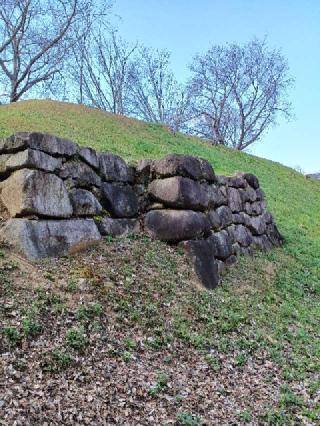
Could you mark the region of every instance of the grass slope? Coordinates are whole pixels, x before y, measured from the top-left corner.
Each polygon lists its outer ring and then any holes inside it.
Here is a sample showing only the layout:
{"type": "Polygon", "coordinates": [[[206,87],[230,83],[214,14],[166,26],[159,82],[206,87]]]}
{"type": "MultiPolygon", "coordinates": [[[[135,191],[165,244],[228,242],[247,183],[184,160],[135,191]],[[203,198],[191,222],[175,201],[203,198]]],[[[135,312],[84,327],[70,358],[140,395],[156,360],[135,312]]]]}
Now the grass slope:
{"type": "MultiPolygon", "coordinates": [[[[104,151],[112,151],[131,161],[143,158],[157,158],[172,152],[200,156],[209,160],[217,173],[231,174],[238,170],[251,172],[257,175],[266,194],[269,208],[274,214],[279,227],[286,240],[285,246],[266,254],[259,254],[253,259],[242,259],[237,266],[230,271],[221,287],[210,294],[185,285],[177,302],[171,283],[180,279],[187,283],[189,275],[178,274],[174,259],[168,260],[165,246],[161,244],[155,247],[148,242],[146,255],[151,265],[162,265],[163,256],[173,269],[165,277],[157,270],[156,276],[162,278],[157,291],[154,287],[156,282],[140,293],[128,284],[120,302],[115,296],[113,310],[126,318],[123,327],[149,338],[151,333],[158,344],[152,349],[164,352],[169,342],[178,342],[188,348],[199,350],[208,364],[215,368],[215,360],[208,358],[208,350],[213,348],[217,353],[234,354],[240,369],[249,362],[262,356],[280,369],[279,397],[276,404],[258,415],[252,405],[240,413],[242,423],[263,424],[316,424],[319,418],[316,396],[319,388],[320,262],[320,186],[318,182],[307,181],[302,175],[277,163],[219,147],[213,147],[196,139],[179,134],[175,136],[163,126],[144,123],[76,105],[49,101],[26,101],[14,105],[0,106],[0,137],[7,136],[17,131],[39,130],[49,132],[104,151]],[[140,309],[149,309],[160,314],[164,309],[160,299],[152,295],[158,291],[166,300],[166,306],[174,305],[174,310],[165,313],[159,324],[147,326],[140,316],[146,316],[140,309]]],[[[20,335],[24,331],[6,321],[5,345],[12,344],[16,332],[20,335]]],[[[126,271],[120,282],[128,283],[135,274],[123,259],[119,259],[119,269],[126,271]]],[[[128,351],[128,359],[139,351],[133,342],[128,351]]],[[[179,420],[181,424],[197,424],[188,422],[188,413],[184,413],[187,420],[179,420]]],[[[9,273],[4,266],[3,277],[9,280],[9,273]]],[[[159,384],[159,393],[167,386],[159,384]]],[[[133,242],[133,258],[136,245],[140,242],[133,242]]],[[[205,413],[198,412],[206,422],[205,413]]],[[[10,256],[4,249],[3,256],[10,256]]],[[[208,424],[214,424],[211,417],[208,424]]],[[[117,241],[113,244],[125,244],[117,241]]]]}

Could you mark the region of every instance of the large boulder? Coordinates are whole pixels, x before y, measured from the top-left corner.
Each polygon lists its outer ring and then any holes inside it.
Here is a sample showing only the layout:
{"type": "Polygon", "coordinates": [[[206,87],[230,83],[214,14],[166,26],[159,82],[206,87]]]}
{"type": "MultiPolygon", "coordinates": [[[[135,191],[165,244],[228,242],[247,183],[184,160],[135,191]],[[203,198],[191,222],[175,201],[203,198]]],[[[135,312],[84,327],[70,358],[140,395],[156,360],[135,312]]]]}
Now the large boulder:
{"type": "Polygon", "coordinates": [[[10,219],[0,231],[0,239],[8,242],[19,252],[26,257],[30,259],[37,259],[41,258],[63,256],[86,248],[99,241],[101,236],[93,220],[89,219],[53,220],[42,220],[38,221],[25,219],[10,219]]]}
{"type": "Polygon", "coordinates": [[[71,216],[73,212],[72,206],[67,191],[63,182],[60,178],[53,174],[46,173],[36,170],[26,169],[22,169],[15,172],[7,179],[1,183],[1,198],[4,205],[7,209],[12,217],[27,215],[34,215],[52,217],[58,217],[65,218],[71,216]]]}
{"type": "Polygon", "coordinates": [[[33,168],[38,169],[44,171],[52,172],[62,166],[62,160],[59,158],[55,158],[41,151],[30,149],[26,149],[26,150],[11,154],[5,154],[0,157],[0,175],[6,175],[13,171],[24,168],[33,168]]]}
{"type": "Polygon", "coordinates": [[[114,236],[121,236],[131,234],[135,234],[140,232],[140,224],[138,219],[116,219],[108,217],[103,217],[101,218],[97,218],[96,221],[97,226],[101,234],[105,236],[107,235],[114,236]]]}
{"type": "Polygon", "coordinates": [[[128,218],[136,216],[138,213],[138,200],[137,196],[133,190],[131,186],[127,185],[124,186],[120,184],[114,183],[103,183],[101,189],[102,195],[102,199],[101,201],[106,208],[114,217],[119,218],[128,218]]]}
{"type": "Polygon", "coordinates": [[[132,170],[128,166],[124,160],[120,157],[111,153],[102,153],[99,157],[99,162],[100,172],[103,180],[110,182],[118,182],[133,183],[133,176],[132,170]]]}
{"type": "Polygon", "coordinates": [[[59,176],[63,179],[68,181],[70,186],[72,186],[84,188],[99,187],[101,186],[101,179],[98,175],[90,166],[83,162],[78,160],[71,160],[64,163],[59,172],[59,176]]]}
{"type": "Polygon", "coordinates": [[[170,207],[195,210],[205,210],[208,206],[208,198],[206,189],[200,183],[188,178],[186,178],[179,176],[162,179],[157,179],[150,183],[148,187],[148,192],[151,197],[152,198],[170,207]]]}
{"type": "Polygon", "coordinates": [[[45,133],[35,132],[19,132],[6,139],[0,140],[0,153],[10,153],[30,148],[42,151],[55,156],[61,156],[70,157],[74,155],[78,152],[78,147],[76,144],[69,140],[45,133]]]}
{"type": "Polygon", "coordinates": [[[145,216],[144,224],[145,230],[152,238],[170,242],[176,242],[201,237],[210,231],[210,224],[207,218],[203,213],[190,210],[153,210],[148,212],[145,216]]]}
{"type": "Polygon", "coordinates": [[[152,170],[155,175],[160,177],[164,177],[179,176],[188,177],[195,180],[206,180],[210,182],[215,182],[215,175],[211,165],[207,160],[202,159],[195,157],[175,154],[171,154],[157,161],[153,161],[152,166],[152,170]]]}
{"type": "Polygon", "coordinates": [[[102,210],[102,206],[93,193],[84,189],[73,189],[69,194],[70,198],[73,208],[73,214],[76,216],[94,216],[99,214],[102,210]]]}
{"type": "Polygon", "coordinates": [[[206,240],[189,240],[182,243],[184,249],[194,268],[198,278],[202,285],[208,289],[213,289],[218,285],[219,281],[219,275],[218,264],[213,255],[212,244],[206,240]]]}

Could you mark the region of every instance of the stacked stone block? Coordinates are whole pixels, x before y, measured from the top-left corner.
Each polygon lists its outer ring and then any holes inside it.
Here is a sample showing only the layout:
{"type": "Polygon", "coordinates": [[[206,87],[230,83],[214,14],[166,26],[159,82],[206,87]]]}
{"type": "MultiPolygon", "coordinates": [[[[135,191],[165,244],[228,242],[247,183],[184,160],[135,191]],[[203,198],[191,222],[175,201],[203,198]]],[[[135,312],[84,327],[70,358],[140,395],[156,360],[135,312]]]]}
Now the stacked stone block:
{"type": "Polygon", "coordinates": [[[73,142],[43,133],[18,133],[0,142],[0,199],[3,219],[0,230],[0,237],[8,241],[25,256],[32,259],[64,255],[88,246],[100,240],[102,236],[144,232],[153,238],[175,244],[182,244],[193,264],[200,280],[208,289],[216,286],[223,270],[236,261],[238,255],[252,253],[258,249],[267,250],[282,243],[282,239],[274,223],[272,215],[266,209],[265,197],[256,176],[246,173],[240,173],[233,177],[216,176],[210,164],[205,160],[193,157],[173,154],[158,160],[141,160],[135,168],[129,167],[123,159],[111,153],[99,153],[90,148],[81,148],[73,142]]]}

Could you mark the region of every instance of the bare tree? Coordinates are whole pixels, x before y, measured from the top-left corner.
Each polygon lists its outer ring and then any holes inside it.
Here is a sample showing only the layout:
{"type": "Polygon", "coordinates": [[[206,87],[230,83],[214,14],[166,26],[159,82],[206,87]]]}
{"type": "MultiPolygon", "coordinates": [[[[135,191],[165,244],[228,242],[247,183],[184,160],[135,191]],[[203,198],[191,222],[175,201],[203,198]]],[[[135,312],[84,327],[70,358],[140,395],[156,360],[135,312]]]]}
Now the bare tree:
{"type": "Polygon", "coordinates": [[[115,30],[109,31],[105,28],[100,28],[99,32],[94,34],[92,38],[83,38],[82,42],[74,51],[75,62],[76,66],[72,68],[71,72],[77,83],[77,88],[79,92],[79,102],[88,104],[98,108],[118,114],[129,114],[128,107],[128,81],[129,71],[133,54],[137,48],[137,44],[131,45],[118,36],[115,30]]]}
{"type": "Polygon", "coordinates": [[[234,44],[223,46],[214,46],[204,55],[196,56],[190,68],[193,75],[188,87],[192,94],[192,119],[189,124],[190,131],[199,136],[210,140],[215,144],[227,145],[239,150],[243,150],[256,141],[273,125],[281,115],[288,119],[291,115],[291,105],[287,98],[287,92],[293,81],[288,74],[289,68],[286,60],[279,50],[271,50],[267,48],[266,41],[254,40],[242,46],[234,44]]]}
{"type": "Polygon", "coordinates": [[[5,89],[3,95],[11,102],[15,102],[37,85],[47,83],[53,80],[60,72],[64,61],[77,37],[86,30],[87,18],[91,12],[93,5],[92,0],[2,0],[0,12],[0,69],[2,73],[0,81],[5,89]]]}
{"type": "Polygon", "coordinates": [[[176,80],[170,68],[170,56],[169,52],[165,50],[160,51],[142,47],[139,53],[131,67],[130,74],[130,101],[131,113],[135,116],[149,122],[163,123],[169,126],[175,131],[180,130],[186,120],[186,113],[189,103],[189,97],[188,93],[176,80]]]}

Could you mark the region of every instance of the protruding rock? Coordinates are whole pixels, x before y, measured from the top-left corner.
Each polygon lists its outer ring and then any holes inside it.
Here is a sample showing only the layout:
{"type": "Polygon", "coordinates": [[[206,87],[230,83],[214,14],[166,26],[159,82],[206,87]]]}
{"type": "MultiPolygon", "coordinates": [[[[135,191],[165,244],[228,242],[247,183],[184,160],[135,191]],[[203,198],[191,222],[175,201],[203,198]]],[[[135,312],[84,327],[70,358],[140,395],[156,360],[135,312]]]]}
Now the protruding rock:
{"type": "Polygon", "coordinates": [[[78,152],[78,146],[73,142],[69,140],[45,133],[35,132],[19,132],[10,137],[0,141],[0,153],[10,153],[30,148],[42,151],[55,156],[61,156],[70,157],[74,155],[78,152]]]}
{"type": "Polygon", "coordinates": [[[121,236],[131,234],[135,234],[140,232],[140,225],[138,219],[116,219],[107,217],[103,217],[96,220],[97,226],[101,234],[105,236],[107,235],[114,236],[121,236]]]}
{"type": "Polygon", "coordinates": [[[206,216],[202,213],[189,210],[153,210],[146,213],[144,224],[145,230],[152,238],[159,239],[163,241],[176,242],[201,237],[210,231],[210,224],[206,216]]]}
{"type": "Polygon", "coordinates": [[[73,208],[73,212],[75,216],[94,216],[99,214],[102,210],[102,206],[92,192],[82,189],[73,189],[70,193],[70,198],[73,208]]]}
{"type": "Polygon", "coordinates": [[[79,151],[79,157],[87,163],[87,164],[96,169],[99,169],[99,155],[94,149],[87,147],[83,148],[82,147],[79,151]]]}
{"type": "Polygon", "coordinates": [[[273,223],[268,225],[267,224],[267,229],[266,234],[274,246],[280,246],[284,241],[284,239],[278,230],[277,226],[273,223]]]}
{"type": "Polygon", "coordinates": [[[206,185],[207,196],[208,198],[208,203],[210,207],[218,207],[222,205],[226,205],[228,202],[226,193],[224,193],[222,189],[214,185],[206,185]]]}
{"type": "Polygon", "coordinates": [[[0,231],[0,238],[9,243],[18,251],[29,259],[35,259],[60,256],[66,255],[86,248],[99,241],[101,236],[93,220],[89,219],[53,220],[42,220],[38,221],[25,219],[10,219],[0,231]]]}
{"type": "Polygon", "coordinates": [[[233,242],[238,242],[241,246],[248,247],[252,242],[252,236],[250,232],[245,226],[241,225],[233,225],[228,228],[228,233],[229,231],[231,238],[235,241],[233,242]]]}
{"type": "Polygon", "coordinates": [[[269,224],[273,222],[273,215],[269,212],[267,211],[263,213],[264,221],[265,219],[266,224],[269,224]]]}
{"type": "Polygon", "coordinates": [[[224,228],[232,223],[233,217],[231,209],[227,206],[220,206],[216,211],[220,219],[221,224],[221,228],[224,228]]]}
{"type": "Polygon", "coordinates": [[[250,221],[250,217],[246,214],[242,212],[238,213],[236,213],[232,215],[232,223],[235,224],[241,224],[246,225],[248,221],[249,219],[250,221]]]}
{"type": "Polygon", "coordinates": [[[265,233],[266,231],[266,222],[263,214],[259,216],[256,216],[250,217],[248,221],[247,222],[247,226],[254,236],[255,235],[261,235],[265,233]]]}
{"type": "Polygon", "coordinates": [[[232,212],[239,212],[243,210],[243,203],[240,194],[239,190],[235,189],[237,188],[230,187],[232,188],[228,188],[228,204],[232,212]]]}
{"type": "Polygon", "coordinates": [[[232,251],[232,241],[229,236],[227,231],[224,230],[219,232],[213,233],[212,234],[208,239],[208,241],[212,244],[213,250],[213,254],[216,258],[224,260],[226,259],[233,254],[232,251]]]}
{"type": "Polygon", "coordinates": [[[237,262],[237,259],[236,255],[233,254],[231,255],[225,260],[225,264],[228,266],[231,266],[237,262]]]}
{"type": "Polygon", "coordinates": [[[241,253],[241,245],[240,247],[239,243],[235,243],[233,244],[232,245],[232,252],[235,256],[239,256],[241,253]]]}
{"type": "Polygon", "coordinates": [[[250,173],[245,173],[241,175],[248,183],[253,189],[258,189],[259,187],[259,182],[258,178],[254,175],[250,173]]]}
{"type": "Polygon", "coordinates": [[[216,210],[212,209],[208,211],[208,218],[211,225],[212,229],[217,230],[219,230],[221,227],[221,220],[219,215],[216,210]]]}
{"type": "Polygon", "coordinates": [[[255,201],[257,202],[249,203],[250,202],[245,203],[244,208],[246,213],[253,216],[261,215],[263,212],[265,208],[265,204],[264,201],[255,201]]]}
{"type": "Polygon", "coordinates": [[[63,218],[71,216],[73,211],[67,191],[62,180],[55,175],[42,172],[37,170],[26,169],[22,169],[15,172],[7,179],[1,183],[1,198],[3,203],[12,217],[27,215],[35,215],[53,217],[59,217],[63,218]]]}
{"type": "Polygon", "coordinates": [[[8,174],[13,171],[24,168],[31,168],[38,169],[44,171],[52,172],[58,168],[62,166],[62,160],[51,156],[41,151],[29,149],[11,154],[3,155],[0,158],[1,167],[0,168],[0,175],[4,175],[8,174]]]}
{"type": "Polygon", "coordinates": [[[218,263],[213,256],[212,249],[212,245],[208,241],[204,240],[191,240],[185,241],[182,244],[187,255],[191,261],[196,273],[198,278],[202,285],[208,289],[213,289],[218,285],[219,281],[218,263]]]}
{"type": "Polygon", "coordinates": [[[126,163],[122,158],[118,156],[111,153],[101,153],[100,156],[100,172],[104,181],[111,182],[122,182],[129,183],[133,182],[133,175],[126,163]]]}
{"type": "Polygon", "coordinates": [[[136,216],[138,212],[138,199],[136,195],[131,186],[126,185],[122,186],[121,184],[113,183],[103,183],[101,188],[102,192],[102,203],[113,216],[117,218],[128,218],[136,216]]]}
{"type": "Polygon", "coordinates": [[[245,179],[240,175],[235,175],[237,176],[231,176],[227,177],[227,185],[231,187],[239,189],[240,188],[245,188],[247,187],[247,183],[245,179]]]}
{"type": "Polygon", "coordinates": [[[59,175],[61,178],[71,180],[73,185],[76,187],[85,188],[89,189],[93,186],[100,187],[101,183],[101,178],[97,174],[90,166],[83,162],[75,160],[71,160],[63,164],[62,168],[60,170],[59,175]]]}
{"type": "Polygon", "coordinates": [[[136,169],[136,180],[138,183],[142,183],[146,184],[151,178],[151,170],[153,162],[152,160],[145,159],[143,160],[139,160],[136,169]]]}
{"type": "Polygon", "coordinates": [[[240,190],[240,195],[243,203],[248,202],[253,202],[257,200],[257,196],[256,192],[253,188],[249,187],[248,188],[244,190],[240,190]]]}
{"type": "Polygon", "coordinates": [[[259,236],[253,236],[253,241],[251,247],[255,249],[263,250],[264,251],[272,249],[273,246],[269,238],[265,235],[261,235],[259,236]]]}
{"type": "Polygon", "coordinates": [[[171,154],[157,161],[154,161],[152,165],[152,170],[156,176],[163,177],[179,176],[188,177],[195,180],[206,180],[210,182],[215,182],[215,175],[211,165],[207,160],[202,159],[190,156],[181,155],[175,154],[171,154]]]}
{"type": "Polygon", "coordinates": [[[208,198],[206,190],[200,183],[188,178],[186,178],[179,176],[162,179],[153,180],[148,187],[148,192],[152,198],[170,207],[194,210],[204,210],[208,205],[208,198]]]}
{"type": "Polygon", "coordinates": [[[256,189],[257,202],[258,201],[263,201],[265,199],[265,195],[261,188],[260,188],[256,189]]]}

